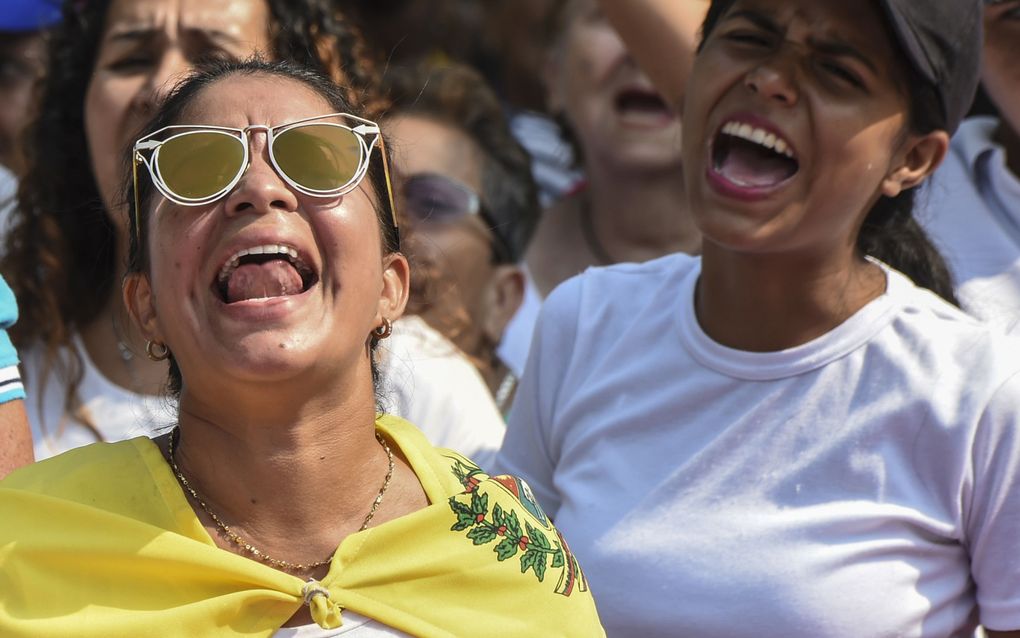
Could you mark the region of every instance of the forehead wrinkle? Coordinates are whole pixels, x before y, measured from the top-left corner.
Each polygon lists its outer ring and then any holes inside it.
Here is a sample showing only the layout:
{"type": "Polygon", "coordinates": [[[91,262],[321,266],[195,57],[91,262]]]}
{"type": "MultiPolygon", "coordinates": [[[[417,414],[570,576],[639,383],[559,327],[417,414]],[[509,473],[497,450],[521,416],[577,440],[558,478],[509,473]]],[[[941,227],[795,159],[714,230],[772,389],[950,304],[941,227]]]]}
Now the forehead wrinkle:
{"type": "MultiPolygon", "coordinates": [[[[877,74],[881,74],[882,70],[874,60],[875,57],[886,58],[893,55],[888,36],[870,43],[858,42],[846,37],[847,27],[857,23],[823,11],[818,7],[823,3],[796,7],[785,4],[778,8],[757,0],[748,0],[744,2],[736,2],[724,16],[724,20],[743,18],[766,30],[784,38],[788,43],[799,44],[799,40],[791,39],[791,30],[807,31],[802,42],[820,53],[837,56],[848,56],[859,60],[877,74]],[[879,56],[868,55],[868,51],[874,51],[877,47],[879,56]],[[816,36],[815,31],[822,31],[816,36]]],[[[881,16],[876,14],[883,35],[890,36],[889,29],[881,16]]],[[[856,35],[869,35],[874,32],[870,30],[856,35]]]]}
{"type": "Polygon", "coordinates": [[[197,8],[173,2],[136,2],[124,0],[127,6],[113,16],[104,39],[118,39],[135,36],[150,36],[161,32],[184,36],[188,35],[205,37],[217,41],[227,39],[233,43],[241,43],[239,36],[243,26],[236,16],[234,11],[213,11],[211,6],[197,8]]]}
{"type": "Polygon", "coordinates": [[[201,88],[181,111],[180,116],[173,124],[215,125],[241,129],[253,125],[264,125],[272,128],[306,118],[332,113],[336,110],[325,97],[304,83],[293,79],[269,74],[259,73],[253,75],[234,73],[218,79],[211,84],[201,88]],[[227,110],[223,104],[224,99],[219,96],[213,102],[209,97],[209,92],[221,90],[225,83],[248,81],[266,82],[280,85],[280,96],[285,96],[287,105],[309,98],[305,104],[316,102],[322,108],[313,108],[306,110],[295,109],[299,114],[288,115],[277,122],[269,113],[280,107],[280,103],[269,103],[246,96],[243,102],[236,102],[232,99],[233,93],[223,96],[230,99],[233,110],[227,110]],[[238,117],[233,121],[224,124],[222,120],[229,120],[235,113],[238,117]],[[214,112],[218,121],[214,121],[207,113],[214,112]],[[300,87],[301,93],[295,92],[295,87],[300,87]]]}

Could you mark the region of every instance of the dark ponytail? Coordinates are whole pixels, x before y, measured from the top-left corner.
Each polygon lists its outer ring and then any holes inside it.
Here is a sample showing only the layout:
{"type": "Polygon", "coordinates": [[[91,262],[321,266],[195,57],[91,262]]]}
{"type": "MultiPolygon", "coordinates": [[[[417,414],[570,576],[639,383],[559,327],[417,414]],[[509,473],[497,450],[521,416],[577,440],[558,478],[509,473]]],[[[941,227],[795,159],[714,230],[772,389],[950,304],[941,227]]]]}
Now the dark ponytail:
{"type": "MultiPolygon", "coordinates": [[[[857,239],[856,248],[861,254],[873,257],[908,276],[916,285],[929,289],[953,305],[960,306],[955,296],[951,273],[944,259],[914,216],[917,188],[901,192],[896,198],[881,197],[867,214],[857,239]]],[[[911,68],[905,67],[902,74],[905,82],[905,93],[910,103],[910,128],[913,133],[921,135],[948,128],[936,90],[911,68]]],[[[713,0],[702,28],[702,38],[699,51],[716,25],[735,0],[713,0]]],[[[906,60],[910,59],[899,47],[898,40],[889,36],[895,48],[894,60],[906,60]]]]}
{"type": "Polygon", "coordinates": [[[916,285],[929,289],[953,305],[960,306],[954,294],[952,276],[944,259],[913,215],[917,193],[915,189],[902,191],[896,198],[881,197],[868,214],[859,233],[856,245],[859,252],[877,259],[908,276],[916,285]]]}

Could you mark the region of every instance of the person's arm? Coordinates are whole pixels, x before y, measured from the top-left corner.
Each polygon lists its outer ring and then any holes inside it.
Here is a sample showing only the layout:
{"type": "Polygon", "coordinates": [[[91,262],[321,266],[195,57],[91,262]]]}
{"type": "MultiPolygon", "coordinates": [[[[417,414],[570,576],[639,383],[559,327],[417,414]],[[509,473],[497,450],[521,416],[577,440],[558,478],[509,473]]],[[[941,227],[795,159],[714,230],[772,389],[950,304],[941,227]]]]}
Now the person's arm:
{"type": "Polygon", "coordinates": [[[31,434],[24,406],[25,394],[18,370],[18,357],[6,330],[17,321],[17,305],[13,294],[5,281],[0,276],[0,479],[16,468],[30,463],[34,460],[31,434]]]}
{"type": "Polygon", "coordinates": [[[601,8],[613,26],[620,34],[632,56],[671,105],[676,108],[682,106],[685,89],[700,35],[700,29],[709,5],[708,0],[600,0],[601,8]]]}

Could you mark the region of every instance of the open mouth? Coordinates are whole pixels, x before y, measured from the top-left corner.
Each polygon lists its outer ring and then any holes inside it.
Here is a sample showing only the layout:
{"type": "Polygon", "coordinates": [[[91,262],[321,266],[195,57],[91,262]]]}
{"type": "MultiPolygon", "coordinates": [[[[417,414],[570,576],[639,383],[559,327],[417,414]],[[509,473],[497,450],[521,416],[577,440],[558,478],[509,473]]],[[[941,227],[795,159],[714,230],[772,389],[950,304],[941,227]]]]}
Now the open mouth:
{"type": "Polygon", "coordinates": [[[620,114],[626,117],[662,123],[672,121],[675,117],[675,113],[658,93],[653,91],[635,88],[629,88],[618,93],[615,98],[615,107],[620,114]]]}
{"type": "Polygon", "coordinates": [[[312,268],[300,259],[296,248],[280,245],[262,245],[241,250],[231,256],[221,268],[213,284],[214,293],[226,304],[256,299],[265,299],[303,294],[318,282],[318,277],[312,268]]]}
{"type": "Polygon", "coordinates": [[[730,121],[723,125],[715,139],[712,148],[712,166],[715,173],[737,187],[751,189],[768,189],[776,187],[791,179],[799,170],[799,162],[790,143],[774,132],[739,121],[730,121]]]}

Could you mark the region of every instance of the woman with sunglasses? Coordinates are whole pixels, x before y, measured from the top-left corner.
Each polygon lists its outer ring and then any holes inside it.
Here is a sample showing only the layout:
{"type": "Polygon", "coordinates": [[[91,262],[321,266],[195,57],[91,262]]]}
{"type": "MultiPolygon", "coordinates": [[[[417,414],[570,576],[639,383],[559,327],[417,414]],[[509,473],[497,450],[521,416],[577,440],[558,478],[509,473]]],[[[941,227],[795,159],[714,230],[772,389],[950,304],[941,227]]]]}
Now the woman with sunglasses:
{"type": "MultiPolygon", "coordinates": [[[[683,173],[694,219],[704,236],[701,258],[677,255],[640,265],[594,269],[562,286],[547,302],[497,465],[525,477],[585,565],[610,635],[733,637],[971,636],[978,621],[995,637],[1020,635],[1020,343],[983,326],[934,293],[952,299],[945,267],[912,218],[913,190],[936,169],[975,92],[981,36],[981,0],[712,0],[684,105],[683,173]]],[[[669,26],[670,1],[612,1],[619,20],[659,6],[660,24],[669,26]]],[[[637,55],[663,56],[672,46],[648,36],[631,44],[637,55]]]]}
{"type": "Polygon", "coordinates": [[[492,626],[507,636],[603,636],[577,562],[520,481],[508,476],[489,478],[460,455],[432,447],[408,422],[376,412],[374,351],[404,310],[410,269],[399,249],[384,146],[378,126],[358,114],[343,92],[322,76],[285,63],[253,61],[208,66],[175,90],[134,145],[130,266],[124,285],[124,300],[150,354],[170,361],[171,387],[179,396],[178,423],[164,436],[88,446],[21,470],[0,483],[0,593],[0,633],[6,636],[64,635],[259,636],[431,636],[474,635],[492,626]]]}
{"type": "MultiPolygon", "coordinates": [[[[412,301],[421,307],[421,316],[450,340],[441,349],[451,354],[446,359],[470,357],[500,412],[508,412],[517,377],[497,353],[507,326],[524,301],[526,282],[522,261],[540,214],[537,191],[531,172],[531,159],[514,137],[499,99],[478,73],[461,65],[419,65],[405,69],[390,69],[385,80],[392,104],[383,123],[395,152],[401,208],[410,225],[407,248],[419,269],[435,274],[425,287],[417,277],[412,288],[412,301]]],[[[504,429],[500,418],[499,441],[504,429]]]]}
{"type": "Polygon", "coordinates": [[[98,440],[118,440],[151,431],[150,426],[173,418],[160,396],[166,373],[166,362],[151,361],[145,354],[144,341],[132,330],[118,293],[128,246],[126,207],[119,180],[121,155],[170,86],[200,59],[240,59],[259,51],[268,57],[293,59],[344,83],[352,93],[370,95],[377,82],[357,36],[328,0],[92,0],[65,3],[63,22],[52,36],[49,68],[42,91],[39,113],[25,148],[30,157],[0,268],[20,301],[22,318],[11,332],[22,357],[37,459],[98,440]]]}

